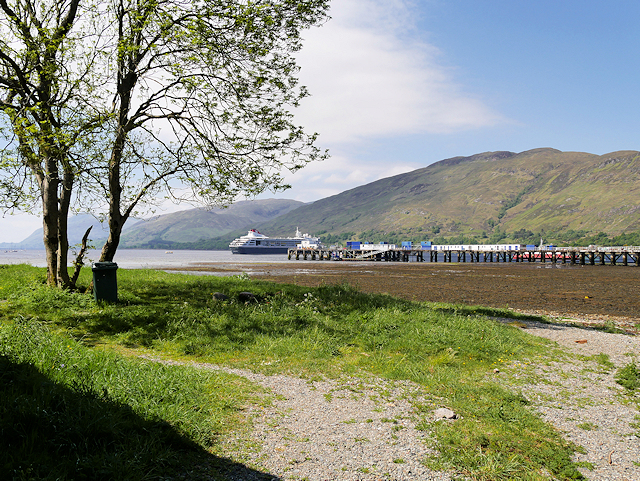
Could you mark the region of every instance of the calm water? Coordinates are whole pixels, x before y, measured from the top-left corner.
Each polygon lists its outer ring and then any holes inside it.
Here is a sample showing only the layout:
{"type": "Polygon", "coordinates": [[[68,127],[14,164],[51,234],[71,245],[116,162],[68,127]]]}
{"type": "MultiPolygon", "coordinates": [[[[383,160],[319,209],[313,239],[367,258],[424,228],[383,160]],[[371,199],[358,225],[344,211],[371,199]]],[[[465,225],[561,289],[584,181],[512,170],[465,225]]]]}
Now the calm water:
{"type": "MultiPolygon", "coordinates": [[[[241,272],[229,271],[224,273],[218,272],[189,271],[189,267],[201,266],[210,263],[238,264],[243,263],[298,263],[302,269],[305,264],[316,263],[320,262],[326,265],[327,261],[304,261],[288,260],[286,254],[261,255],[233,254],[229,251],[176,250],[170,251],[147,249],[122,249],[117,251],[114,261],[118,264],[119,268],[131,269],[150,268],[160,269],[167,268],[174,272],[182,272],[198,275],[233,275],[241,272]]],[[[39,267],[46,267],[45,250],[0,250],[0,264],[15,264],[24,263],[39,267]]],[[[99,260],[100,250],[90,250],[84,258],[88,263],[99,260]]],[[[465,265],[479,266],[485,265],[490,266],[511,266],[517,264],[500,262],[492,263],[468,263],[465,265]]],[[[541,264],[518,263],[520,267],[540,268],[541,264]]],[[[448,265],[443,263],[442,255],[438,256],[438,264],[448,265]]],[[[353,262],[338,262],[337,265],[351,265],[353,262]]],[[[560,266],[550,264],[544,267],[560,268],[560,266]]],[[[464,265],[455,263],[449,265],[464,265]]],[[[70,265],[72,260],[70,255],[70,265]]]]}
{"type": "MultiPolygon", "coordinates": [[[[296,262],[287,260],[287,254],[271,255],[235,255],[228,251],[178,250],[174,251],[131,249],[122,249],[117,251],[114,261],[121,268],[135,269],[139,268],[186,267],[192,265],[199,265],[210,262],[237,263],[267,262],[271,263],[284,262],[296,262]]],[[[0,250],[0,264],[15,264],[24,263],[39,267],[46,267],[45,250],[0,250]]],[[[90,250],[84,259],[90,261],[97,261],[100,254],[99,250],[90,250]]]]}

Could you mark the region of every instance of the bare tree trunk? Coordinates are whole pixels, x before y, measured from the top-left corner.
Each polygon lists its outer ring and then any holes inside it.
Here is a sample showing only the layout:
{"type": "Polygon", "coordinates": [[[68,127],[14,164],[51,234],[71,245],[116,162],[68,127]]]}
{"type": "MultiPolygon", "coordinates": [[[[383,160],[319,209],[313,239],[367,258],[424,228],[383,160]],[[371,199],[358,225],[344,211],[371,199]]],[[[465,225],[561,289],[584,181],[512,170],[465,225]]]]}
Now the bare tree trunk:
{"type": "Polygon", "coordinates": [[[112,262],[118,248],[121,236],[122,224],[120,221],[119,211],[115,217],[110,217],[109,222],[110,233],[101,251],[100,262],[112,262]]]}
{"type": "MultiPolygon", "coordinates": [[[[118,125],[109,164],[109,236],[101,251],[100,262],[112,262],[119,245],[122,229],[128,217],[130,210],[123,215],[121,211],[121,195],[122,191],[120,170],[125,144],[128,134],[129,114],[132,92],[137,80],[134,67],[121,61],[120,67],[118,71],[118,97],[120,101],[118,111],[118,125]]],[[[121,10],[119,21],[123,22],[124,10],[121,10]]],[[[122,30],[122,23],[119,28],[122,30]]]]}
{"type": "Polygon", "coordinates": [[[57,275],[57,284],[62,287],[69,288],[75,287],[70,280],[68,269],[68,252],[69,248],[68,235],[68,217],[74,178],[73,174],[68,167],[65,167],[65,171],[63,176],[61,193],[59,200],[58,229],[57,275]]]}
{"type": "Polygon", "coordinates": [[[102,249],[100,260],[102,262],[112,262],[120,242],[122,228],[126,218],[121,215],[120,208],[121,195],[120,176],[120,165],[122,153],[122,146],[124,143],[124,135],[120,144],[120,138],[116,142],[110,163],[109,174],[109,190],[110,194],[109,201],[109,236],[102,249]]]}
{"type": "Polygon", "coordinates": [[[84,264],[84,255],[87,249],[87,242],[92,226],[90,226],[85,233],[82,239],[81,249],[76,258],[74,262],[74,272],[71,281],[70,285],[75,289],[77,281],[81,270],[84,264]]]}

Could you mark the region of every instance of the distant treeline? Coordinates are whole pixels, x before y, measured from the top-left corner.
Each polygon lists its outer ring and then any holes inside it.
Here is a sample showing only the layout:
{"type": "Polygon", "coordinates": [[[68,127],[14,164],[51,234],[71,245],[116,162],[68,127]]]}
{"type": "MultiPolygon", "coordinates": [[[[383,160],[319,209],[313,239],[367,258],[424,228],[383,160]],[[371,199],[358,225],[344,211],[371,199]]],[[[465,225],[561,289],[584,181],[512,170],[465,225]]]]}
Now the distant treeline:
{"type": "MultiPolygon", "coordinates": [[[[316,233],[325,245],[344,245],[347,241],[378,242],[386,242],[399,245],[404,241],[411,241],[417,243],[424,241],[431,241],[437,244],[489,244],[506,243],[529,244],[538,245],[541,240],[546,244],[565,246],[611,245],[609,246],[640,245],[640,232],[634,232],[611,236],[603,232],[593,233],[582,230],[546,231],[533,232],[526,229],[521,229],[513,232],[501,231],[497,225],[492,233],[483,232],[477,235],[462,234],[450,236],[441,235],[430,230],[421,231],[393,232],[366,231],[361,233],[349,232],[334,234],[323,232],[316,233]]],[[[186,250],[228,250],[229,244],[234,237],[223,236],[214,238],[185,243],[160,240],[154,241],[127,247],[142,249],[186,250]]]]}
{"type": "Polygon", "coordinates": [[[177,242],[162,240],[155,240],[148,242],[132,245],[127,245],[126,248],[139,249],[152,249],[175,250],[228,250],[229,244],[233,238],[217,237],[219,238],[203,239],[192,242],[177,242]]]}
{"type": "Polygon", "coordinates": [[[612,236],[603,232],[593,233],[584,230],[542,231],[535,232],[523,229],[512,232],[503,231],[497,225],[492,233],[483,232],[477,235],[467,234],[462,234],[446,236],[441,234],[439,229],[419,230],[409,230],[405,232],[391,232],[367,231],[360,233],[350,232],[335,234],[318,232],[324,245],[343,244],[351,240],[366,242],[386,242],[399,245],[404,241],[410,241],[417,243],[424,241],[431,241],[437,244],[489,244],[506,243],[529,244],[539,245],[541,240],[546,244],[567,246],[610,245],[640,245],[640,232],[635,232],[612,236]]]}
{"type": "MultiPolygon", "coordinates": [[[[567,230],[559,231],[533,231],[522,229],[512,232],[503,231],[496,227],[492,234],[483,233],[476,235],[462,234],[450,236],[428,233],[408,233],[404,235],[393,232],[386,235],[379,233],[366,232],[359,235],[357,240],[375,242],[384,241],[395,244],[399,244],[403,241],[412,241],[416,243],[429,240],[437,244],[487,244],[510,243],[539,245],[541,240],[546,244],[566,246],[611,245],[640,245],[640,232],[634,232],[611,236],[603,232],[595,233],[584,231],[567,230]]],[[[323,237],[323,242],[330,242],[323,237]]]]}

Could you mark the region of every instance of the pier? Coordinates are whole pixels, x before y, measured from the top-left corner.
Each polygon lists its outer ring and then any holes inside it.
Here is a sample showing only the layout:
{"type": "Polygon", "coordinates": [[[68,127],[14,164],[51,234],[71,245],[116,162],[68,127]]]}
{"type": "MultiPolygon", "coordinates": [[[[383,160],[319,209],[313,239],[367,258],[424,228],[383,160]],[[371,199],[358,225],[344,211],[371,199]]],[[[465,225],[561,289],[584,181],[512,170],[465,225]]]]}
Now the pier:
{"type": "Polygon", "coordinates": [[[531,263],[573,265],[610,265],[631,266],[640,267],[640,246],[592,247],[555,247],[551,250],[547,249],[531,250],[527,249],[507,250],[498,249],[478,250],[471,250],[456,248],[447,249],[446,246],[438,246],[438,250],[430,250],[418,248],[377,249],[331,248],[293,248],[288,250],[288,259],[303,260],[315,260],[393,262],[440,262],[449,263],[453,262],[464,263],[531,263]]]}

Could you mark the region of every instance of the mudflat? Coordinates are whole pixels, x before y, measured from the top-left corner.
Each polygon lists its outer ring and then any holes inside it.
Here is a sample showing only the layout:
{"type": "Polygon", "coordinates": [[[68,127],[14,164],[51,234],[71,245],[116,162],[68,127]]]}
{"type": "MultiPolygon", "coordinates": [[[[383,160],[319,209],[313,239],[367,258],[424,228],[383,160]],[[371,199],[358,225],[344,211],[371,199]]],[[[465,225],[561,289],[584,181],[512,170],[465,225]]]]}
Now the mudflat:
{"type": "Polygon", "coordinates": [[[640,324],[640,268],[633,266],[572,266],[508,263],[499,264],[481,263],[414,263],[300,261],[287,263],[264,263],[202,264],[189,270],[246,272],[250,277],[308,286],[348,283],[365,292],[384,293],[406,299],[515,309],[519,311],[565,317],[581,316],[602,321],[618,317],[625,318],[631,327],[640,324]]]}

